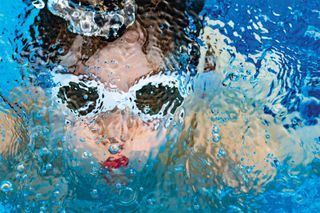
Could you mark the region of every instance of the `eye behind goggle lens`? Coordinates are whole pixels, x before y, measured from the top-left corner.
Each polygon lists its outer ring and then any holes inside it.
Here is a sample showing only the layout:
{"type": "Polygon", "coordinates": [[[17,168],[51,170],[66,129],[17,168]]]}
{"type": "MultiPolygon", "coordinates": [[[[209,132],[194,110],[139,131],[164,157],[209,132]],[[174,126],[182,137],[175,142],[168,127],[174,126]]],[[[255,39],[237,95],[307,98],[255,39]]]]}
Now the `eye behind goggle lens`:
{"type": "Polygon", "coordinates": [[[66,104],[69,109],[77,114],[83,116],[93,112],[96,107],[98,98],[99,98],[98,92],[96,87],[89,87],[83,83],[79,82],[81,83],[70,82],[69,85],[65,86],[59,88],[59,91],[57,95],[62,101],[62,103],[66,104]]]}
{"type": "Polygon", "coordinates": [[[142,112],[146,114],[152,115],[156,115],[163,111],[163,116],[167,115],[169,111],[173,115],[176,110],[183,102],[183,98],[180,93],[178,87],[167,86],[161,84],[157,85],[153,85],[151,82],[137,91],[136,92],[136,98],[135,102],[138,109],[142,112]]]}

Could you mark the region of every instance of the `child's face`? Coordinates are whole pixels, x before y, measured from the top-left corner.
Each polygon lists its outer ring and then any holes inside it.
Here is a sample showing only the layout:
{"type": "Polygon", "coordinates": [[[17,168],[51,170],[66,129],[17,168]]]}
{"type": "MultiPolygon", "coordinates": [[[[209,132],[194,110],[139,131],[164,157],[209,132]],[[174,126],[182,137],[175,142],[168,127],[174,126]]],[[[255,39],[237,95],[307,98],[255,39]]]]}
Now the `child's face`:
{"type": "MultiPolygon", "coordinates": [[[[76,147],[84,151],[90,151],[94,157],[100,162],[104,162],[109,158],[119,159],[124,156],[128,158],[130,163],[131,159],[139,160],[140,164],[146,160],[152,150],[155,155],[157,148],[163,140],[166,133],[165,129],[161,127],[159,120],[154,120],[149,122],[145,122],[137,116],[133,116],[129,109],[123,110],[116,109],[111,112],[103,113],[99,114],[93,123],[89,122],[89,119],[77,119],[72,127],[68,127],[68,133],[71,138],[75,139],[76,147]]],[[[127,31],[122,37],[103,48],[98,50],[87,62],[83,63],[79,62],[80,55],[79,54],[82,42],[80,35],[74,42],[70,51],[62,60],[63,65],[72,66],[77,65],[76,74],[80,75],[84,74],[90,77],[96,78],[103,84],[106,89],[115,89],[126,93],[140,78],[158,70],[161,60],[155,61],[148,60],[146,54],[143,53],[142,48],[146,38],[138,24],[127,31]]]]}

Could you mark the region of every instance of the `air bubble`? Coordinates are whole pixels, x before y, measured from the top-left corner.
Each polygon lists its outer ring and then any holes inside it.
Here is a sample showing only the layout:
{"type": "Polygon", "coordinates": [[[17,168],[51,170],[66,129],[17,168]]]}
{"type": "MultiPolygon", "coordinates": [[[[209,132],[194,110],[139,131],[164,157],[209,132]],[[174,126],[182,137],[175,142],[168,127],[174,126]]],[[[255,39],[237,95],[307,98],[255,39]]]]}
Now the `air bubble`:
{"type": "Polygon", "coordinates": [[[48,209],[44,206],[41,206],[40,208],[40,212],[44,212],[48,209]]]}
{"type": "Polygon", "coordinates": [[[45,6],[45,2],[44,4],[43,0],[36,0],[32,1],[33,6],[37,8],[38,9],[43,9],[45,6]]]}
{"type": "Polygon", "coordinates": [[[81,14],[77,11],[74,11],[72,14],[73,19],[74,18],[78,18],[80,15],[81,14]]]}
{"type": "Polygon", "coordinates": [[[84,151],[82,155],[82,158],[86,159],[90,157],[91,157],[91,153],[84,151]]]}
{"type": "Polygon", "coordinates": [[[145,106],[143,109],[143,112],[146,114],[148,114],[151,110],[149,106],[145,106]]]}
{"type": "Polygon", "coordinates": [[[2,192],[7,193],[13,190],[13,186],[11,182],[7,180],[5,180],[1,182],[1,186],[0,188],[2,192]]]}
{"type": "Polygon", "coordinates": [[[39,152],[39,156],[43,157],[46,156],[50,155],[51,153],[49,149],[45,147],[43,149],[42,147],[40,151],[39,152]]]}
{"type": "Polygon", "coordinates": [[[120,149],[119,145],[117,144],[111,144],[109,147],[108,152],[109,150],[110,154],[115,154],[119,153],[120,149]]]}
{"type": "Polygon", "coordinates": [[[199,210],[200,209],[200,205],[198,204],[194,204],[193,206],[195,210],[199,210]]]}
{"type": "Polygon", "coordinates": [[[91,197],[93,198],[97,198],[98,196],[98,190],[96,189],[92,189],[90,193],[91,197]]]}
{"type": "Polygon", "coordinates": [[[35,198],[37,199],[41,199],[42,195],[41,193],[36,193],[35,198]]]}
{"type": "Polygon", "coordinates": [[[119,194],[120,202],[123,204],[127,205],[135,201],[136,197],[136,192],[132,189],[130,187],[126,187],[126,188],[120,191],[119,194]]]}
{"type": "Polygon", "coordinates": [[[219,133],[220,131],[220,127],[219,129],[218,125],[214,124],[213,127],[212,132],[215,133],[219,133]]]}
{"type": "Polygon", "coordinates": [[[90,33],[91,31],[91,26],[90,22],[84,21],[85,22],[80,22],[80,26],[82,31],[86,34],[86,33],[90,33]]]}
{"type": "Polygon", "coordinates": [[[210,110],[212,111],[210,112],[214,115],[217,115],[219,112],[220,111],[216,108],[212,106],[210,110]]]}
{"type": "Polygon", "coordinates": [[[51,170],[53,166],[52,165],[51,163],[47,163],[45,167],[46,170],[51,170]]]}
{"type": "Polygon", "coordinates": [[[219,134],[213,134],[212,139],[213,142],[218,143],[220,140],[221,139],[219,134]]]}
{"type": "Polygon", "coordinates": [[[237,120],[237,114],[235,113],[230,113],[229,118],[234,121],[237,120]]]}
{"type": "Polygon", "coordinates": [[[59,190],[55,190],[53,193],[53,194],[55,198],[59,197],[60,193],[60,191],[59,190]]]}
{"type": "Polygon", "coordinates": [[[130,169],[130,175],[132,175],[132,176],[136,174],[136,170],[132,169],[130,169]]]}
{"type": "Polygon", "coordinates": [[[121,189],[122,188],[122,184],[118,182],[117,184],[116,182],[116,187],[117,189],[121,189]]]}
{"type": "Polygon", "coordinates": [[[65,125],[70,125],[71,123],[71,121],[67,119],[65,121],[65,125]]]}
{"type": "Polygon", "coordinates": [[[107,39],[112,39],[121,36],[119,32],[123,26],[126,28],[132,25],[135,21],[135,12],[136,8],[134,0],[127,0],[124,5],[124,9],[114,10],[109,12],[105,11],[87,10],[84,5],[78,4],[70,4],[70,1],[52,0],[48,0],[47,5],[49,11],[58,16],[64,19],[68,22],[68,27],[72,32],[87,36],[101,36],[107,39]]]}
{"type": "Polygon", "coordinates": [[[22,173],[23,172],[25,168],[23,164],[21,163],[19,164],[18,164],[16,168],[18,172],[22,173]]]}
{"type": "Polygon", "coordinates": [[[226,154],[225,150],[222,148],[220,148],[218,152],[218,157],[224,157],[226,154]]]}
{"type": "Polygon", "coordinates": [[[270,134],[268,133],[266,133],[265,136],[266,139],[270,139],[270,134]]]}

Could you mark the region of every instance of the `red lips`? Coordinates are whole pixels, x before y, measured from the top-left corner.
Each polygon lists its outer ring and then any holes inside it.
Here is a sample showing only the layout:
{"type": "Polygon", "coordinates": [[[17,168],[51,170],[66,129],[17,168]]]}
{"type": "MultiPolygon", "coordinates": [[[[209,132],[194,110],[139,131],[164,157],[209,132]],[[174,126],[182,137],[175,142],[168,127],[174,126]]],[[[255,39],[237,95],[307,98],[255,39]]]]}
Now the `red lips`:
{"type": "Polygon", "coordinates": [[[101,164],[103,168],[110,169],[117,169],[121,167],[127,167],[129,163],[129,159],[127,157],[123,156],[119,158],[110,157],[108,158],[101,164]]]}

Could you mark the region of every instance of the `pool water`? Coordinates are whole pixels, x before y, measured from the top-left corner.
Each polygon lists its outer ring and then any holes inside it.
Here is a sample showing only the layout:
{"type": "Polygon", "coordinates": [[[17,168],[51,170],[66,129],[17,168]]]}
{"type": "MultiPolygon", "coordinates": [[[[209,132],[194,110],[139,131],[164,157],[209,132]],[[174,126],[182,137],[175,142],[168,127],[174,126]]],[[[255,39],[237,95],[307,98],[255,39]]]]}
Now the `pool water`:
{"type": "MultiPolygon", "coordinates": [[[[0,9],[0,212],[227,212],[320,212],[320,206],[320,33],[320,1],[273,1],[222,0],[186,1],[189,8],[200,8],[196,15],[186,10],[181,13],[185,18],[182,23],[177,16],[176,26],[162,18],[145,18],[160,25],[159,31],[144,26],[149,32],[150,45],[156,44],[156,49],[145,47],[150,53],[146,60],[141,49],[131,52],[139,43],[129,43],[135,38],[136,34],[125,37],[128,56],[117,55],[117,51],[121,52],[121,37],[102,51],[86,59],[90,75],[75,75],[64,68],[64,60],[74,60],[67,57],[54,61],[54,54],[66,56],[62,46],[81,37],[72,36],[43,48],[51,38],[50,33],[55,30],[48,17],[40,15],[46,8],[46,1],[2,0],[0,9]],[[163,73],[142,74],[132,80],[128,70],[114,81],[108,79],[126,69],[144,70],[146,61],[155,61],[162,56],[164,61],[163,73]],[[117,61],[129,60],[132,55],[134,62],[123,69],[117,61]],[[159,50],[162,44],[174,46],[170,51],[159,50]],[[104,76],[99,67],[106,67],[112,73],[104,76]],[[124,78],[134,81],[130,87],[122,83],[124,78]],[[42,28],[40,23],[51,24],[42,28]],[[107,58],[109,63],[98,61],[107,58]],[[108,134],[100,134],[101,129],[108,134]],[[122,156],[115,160],[112,156],[122,156]],[[194,44],[198,50],[191,49],[194,44]]],[[[69,31],[85,35],[90,44],[90,33],[68,27],[69,31]]],[[[164,14],[169,20],[176,18],[171,14],[164,14]]],[[[98,44],[95,49],[104,49],[98,44]]]]}

